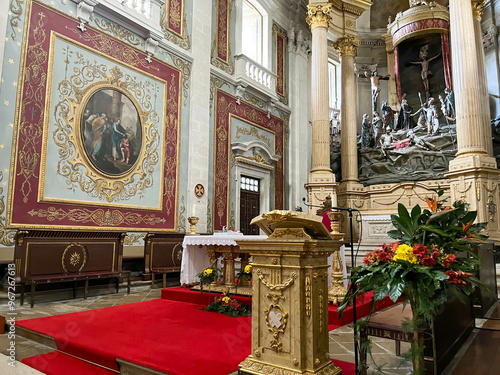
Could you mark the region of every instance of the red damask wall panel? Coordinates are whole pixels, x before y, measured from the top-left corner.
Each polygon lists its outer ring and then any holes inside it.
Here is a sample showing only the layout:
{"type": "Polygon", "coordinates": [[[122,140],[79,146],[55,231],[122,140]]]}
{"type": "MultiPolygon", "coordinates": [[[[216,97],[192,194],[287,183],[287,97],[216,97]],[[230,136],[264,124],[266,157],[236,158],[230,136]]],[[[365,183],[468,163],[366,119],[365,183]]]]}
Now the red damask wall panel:
{"type": "Polygon", "coordinates": [[[235,116],[253,125],[274,133],[274,153],[282,158],[275,164],[274,209],[283,209],[284,205],[284,135],[284,124],[282,120],[274,116],[267,117],[267,112],[243,102],[239,105],[236,101],[236,98],[222,91],[217,90],[216,97],[215,129],[214,136],[214,230],[219,230],[228,223],[229,197],[230,181],[229,183],[230,172],[231,117],[235,116]]]}
{"type": "MultiPolygon", "coordinates": [[[[100,228],[123,230],[176,230],[179,129],[181,94],[181,71],[157,59],[149,63],[144,59],[148,56],[142,51],[134,48],[89,26],[86,32],[81,32],[77,27],[79,21],[55,10],[44,4],[35,2],[28,2],[23,59],[21,63],[20,89],[18,95],[13,152],[13,169],[10,182],[9,197],[8,225],[17,228],[69,228],[73,229],[100,228]],[[73,41],[76,45],[95,51],[109,60],[111,66],[127,66],[166,83],[166,94],[163,118],[158,121],[164,124],[162,139],[158,139],[161,149],[158,154],[163,159],[155,166],[162,169],[163,181],[156,181],[156,186],[149,190],[145,190],[146,194],[157,194],[159,183],[164,193],[160,198],[160,208],[156,210],[115,205],[111,202],[104,202],[98,205],[91,202],[80,202],[73,204],[65,204],[54,202],[41,202],[39,198],[39,188],[41,177],[46,172],[40,168],[43,149],[43,138],[46,116],[50,116],[47,93],[47,77],[58,62],[51,53],[50,46],[55,35],[73,41]]],[[[46,168],[55,168],[49,163],[46,168]]]]}
{"type": "Polygon", "coordinates": [[[183,35],[183,28],[184,6],[184,0],[166,0],[165,6],[166,16],[166,28],[173,32],[182,37],[183,35]]]}
{"type": "Polygon", "coordinates": [[[216,57],[226,63],[228,63],[229,57],[229,33],[230,11],[230,0],[216,0],[217,7],[216,9],[217,13],[216,26],[217,24],[216,35],[216,57]]]}

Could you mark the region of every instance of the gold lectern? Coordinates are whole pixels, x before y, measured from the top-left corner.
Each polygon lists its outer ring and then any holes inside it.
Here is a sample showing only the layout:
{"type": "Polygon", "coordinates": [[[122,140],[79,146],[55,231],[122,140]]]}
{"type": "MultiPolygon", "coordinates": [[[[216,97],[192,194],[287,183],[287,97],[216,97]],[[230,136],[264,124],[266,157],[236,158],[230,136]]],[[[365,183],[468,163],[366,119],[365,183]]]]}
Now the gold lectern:
{"type": "Polygon", "coordinates": [[[250,254],[253,258],[252,336],[252,352],[240,365],[240,370],[247,374],[314,375],[340,375],[342,371],[329,360],[328,316],[328,278],[329,266],[327,259],[330,254],[339,250],[342,243],[337,240],[332,240],[329,232],[323,224],[321,217],[299,212],[274,211],[260,215],[251,221],[256,224],[269,236],[267,240],[236,240],[241,250],[250,254]]]}

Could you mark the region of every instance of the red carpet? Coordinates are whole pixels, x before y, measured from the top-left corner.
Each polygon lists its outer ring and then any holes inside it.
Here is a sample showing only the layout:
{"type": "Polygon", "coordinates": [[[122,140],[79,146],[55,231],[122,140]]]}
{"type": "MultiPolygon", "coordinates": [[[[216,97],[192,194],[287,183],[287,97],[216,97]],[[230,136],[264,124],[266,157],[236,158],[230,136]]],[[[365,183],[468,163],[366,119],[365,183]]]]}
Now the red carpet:
{"type": "Polygon", "coordinates": [[[245,359],[250,352],[251,322],[249,317],[233,318],[220,314],[203,311],[200,305],[163,300],[154,300],[147,302],[143,302],[50,317],[20,321],[18,325],[53,337],[59,350],[117,370],[116,357],[167,373],[192,375],[197,374],[217,375],[230,373],[238,368],[238,364],[245,359]]]}
{"type": "MultiPolygon", "coordinates": [[[[115,358],[119,358],[166,373],[180,375],[224,375],[237,370],[238,364],[246,358],[251,348],[251,317],[233,318],[215,313],[203,311],[200,305],[160,299],[151,301],[124,305],[50,317],[19,321],[18,325],[53,337],[59,350],[100,365],[119,370],[115,358]]],[[[74,360],[58,355],[53,369],[52,362],[46,360],[53,352],[43,356],[38,356],[26,359],[26,363],[36,368],[42,365],[46,367],[42,371],[52,374],[86,375],[92,373],[72,369],[74,360]]],[[[335,360],[336,364],[348,371],[352,364],[335,360]]],[[[92,374],[102,375],[96,371],[92,374]]],[[[110,375],[108,371],[101,374],[110,375]]]]}
{"type": "Polygon", "coordinates": [[[53,352],[23,359],[21,362],[42,372],[48,375],[60,375],[64,374],[79,375],[116,375],[117,372],[108,370],[80,360],[59,352],[53,352]]]}
{"type": "MultiPolygon", "coordinates": [[[[187,302],[206,306],[213,301],[214,298],[221,294],[205,292],[202,294],[198,291],[191,290],[188,288],[177,287],[173,288],[162,289],[161,294],[161,298],[164,299],[183,302],[187,302]]],[[[329,323],[332,328],[330,330],[349,323],[353,322],[353,310],[352,306],[348,306],[344,311],[343,317],[339,319],[337,308],[330,304],[329,307],[329,323]]],[[[357,299],[357,320],[368,315],[370,311],[370,303],[373,298],[373,292],[366,293],[364,299],[357,299]]],[[[394,304],[387,295],[384,299],[376,303],[374,311],[379,311],[394,304]]],[[[241,303],[245,303],[251,306],[251,297],[243,296],[232,296],[235,298],[241,303]]]]}

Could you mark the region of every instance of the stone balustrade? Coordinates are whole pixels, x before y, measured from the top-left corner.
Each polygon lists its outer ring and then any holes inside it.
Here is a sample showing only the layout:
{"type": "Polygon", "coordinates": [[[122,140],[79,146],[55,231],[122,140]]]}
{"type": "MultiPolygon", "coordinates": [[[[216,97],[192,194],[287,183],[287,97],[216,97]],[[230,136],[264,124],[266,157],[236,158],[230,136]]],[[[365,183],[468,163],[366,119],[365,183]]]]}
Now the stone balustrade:
{"type": "Polygon", "coordinates": [[[243,54],[235,56],[236,79],[245,81],[245,83],[252,86],[273,96],[276,96],[276,79],[277,75],[270,70],[257,63],[245,55],[243,54]]]}

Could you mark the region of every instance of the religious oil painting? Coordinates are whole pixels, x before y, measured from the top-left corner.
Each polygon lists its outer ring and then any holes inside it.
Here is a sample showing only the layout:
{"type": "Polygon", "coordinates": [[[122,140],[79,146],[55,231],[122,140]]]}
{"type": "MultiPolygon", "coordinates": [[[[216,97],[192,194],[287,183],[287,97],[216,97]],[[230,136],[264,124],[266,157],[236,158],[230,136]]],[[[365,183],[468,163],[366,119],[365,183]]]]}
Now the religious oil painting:
{"type": "Polygon", "coordinates": [[[140,153],[142,141],[142,134],[140,117],[137,108],[129,97],[120,91],[112,89],[100,89],[91,95],[82,112],[81,127],[81,135],[88,158],[97,169],[105,174],[118,176],[127,172],[133,167],[140,153]]]}

